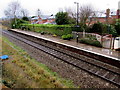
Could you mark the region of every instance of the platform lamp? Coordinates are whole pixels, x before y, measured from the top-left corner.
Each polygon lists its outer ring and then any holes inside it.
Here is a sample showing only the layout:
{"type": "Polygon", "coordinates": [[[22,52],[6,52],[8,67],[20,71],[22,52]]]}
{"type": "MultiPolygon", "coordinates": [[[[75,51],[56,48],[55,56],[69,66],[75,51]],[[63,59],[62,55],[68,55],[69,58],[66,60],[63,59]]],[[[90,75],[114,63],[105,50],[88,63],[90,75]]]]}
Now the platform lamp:
{"type": "Polygon", "coordinates": [[[78,25],[78,17],[79,11],[78,13],[79,9],[79,3],[78,2],[74,2],[74,4],[77,4],[77,27],[78,25]]]}
{"type": "MultiPolygon", "coordinates": [[[[79,26],[80,27],[78,24],[78,20],[79,8],[79,3],[78,2],[74,2],[74,4],[77,4],[77,20],[76,18],[77,26],[76,24],[77,30],[79,26]]],[[[76,41],[78,44],[78,41],[79,35],[77,31],[76,36],[76,41]]]]}

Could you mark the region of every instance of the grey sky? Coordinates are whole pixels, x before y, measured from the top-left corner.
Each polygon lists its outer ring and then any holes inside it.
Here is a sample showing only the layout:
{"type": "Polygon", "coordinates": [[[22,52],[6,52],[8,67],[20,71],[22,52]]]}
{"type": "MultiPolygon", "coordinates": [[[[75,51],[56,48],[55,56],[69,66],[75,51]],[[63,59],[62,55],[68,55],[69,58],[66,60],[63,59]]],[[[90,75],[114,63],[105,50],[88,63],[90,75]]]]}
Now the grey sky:
{"type": "Polygon", "coordinates": [[[76,5],[73,3],[76,2],[74,1],[79,2],[80,6],[84,4],[89,4],[93,5],[93,7],[97,10],[105,10],[106,8],[110,8],[111,10],[115,10],[115,12],[118,8],[118,1],[120,0],[99,0],[99,1],[97,0],[0,0],[0,10],[1,8],[0,13],[0,18],[3,17],[4,17],[4,11],[7,7],[8,4],[13,1],[17,1],[20,2],[21,6],[29,11],[29,14],[30,16],[35,15],[38,8],[42,11],[42,13],[46,15],[55,14],[59,11],[60,8],[64,9],[65,7],[69,7],[76,8],[76,5]]]}

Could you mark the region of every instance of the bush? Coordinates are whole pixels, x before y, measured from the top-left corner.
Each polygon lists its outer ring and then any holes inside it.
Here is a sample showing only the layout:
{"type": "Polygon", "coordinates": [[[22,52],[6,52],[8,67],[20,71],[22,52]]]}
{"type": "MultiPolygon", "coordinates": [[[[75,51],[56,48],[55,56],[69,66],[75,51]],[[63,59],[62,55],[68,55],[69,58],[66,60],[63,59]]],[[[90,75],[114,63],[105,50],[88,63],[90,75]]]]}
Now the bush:
{"type": "Polygon", "coordinates": [[[101,23],[97,23],[93,24],[92,28],[90,30],[91,33],[97,33],[102,34],[103,28],[103,24],[101,23]]]}
{"type": "Polygon", "coordinates": [[[97,38],[93,35],[86,35],[86,39],[87,38],[91,40],[97,40],[97,38]]]}
{"type": "Polygon", "coordinates": [[[120,22],[118,22],[115,24],[115,28],[119,36],[120,34],[120,22]]]}
{"type": "Polygon", "coordinates": [[[68,40],[73,39],[73,35],[69,34],[65,35],[62,35],[62,39],[64,40],[68,40]]]}
{"type": "Polygon", "coordinates": [[[46,34],[45,33],[43,30],[41,33],[40,31],[41,35],[42,35],[46,34]]]}
{"type": "Polygon", "coordinates": [[[118,34],[114,26],[112,25],[110,25],[109,35],[110,34],[112,34],[113,37],[117,37],[118,35],[118,34]]]}
{"type": "Polygon", "coordinates": [[[68,13],[66,12],[58,12],[55,16],[55,22],[59,25],[69,24],[69,20],[68,13]]]}
{"type": "Polygon", "coordinates": [[[44,33],[48,33],[53,35],[54,34],[58,36],[60,36],[70,34],[72,33],[72,29],[70,25],[49,25],[45,24],[47,25],[41,24],[33,24],[35,25],[31,24],[21,24],[21,27],[24,26],[27,28],[29,28],[31,31],[40,32],[44,31],[44,33]],[[34,26],[34,30],[33,28],[34,26]]]}
{"type": "Polygon", "coordinates": [[[25,23],[24,24],[26,23],[27,25],[28,22],[21,19],[15,18],[17,19],[13,19],[11,24],[12,28],[18,28],[16,29],[21,28],[21,24],[25,23]]]}
{"type": "Polygon", "coordinates": [[[102,46],[99,41],[95,40],[91,40],[87,38],[82,38],[81,40],[80,38],[80,43],[82,43],[91,45],[99,47],[103,47],[102,46]]]}
{"type": "Polygon", "coordinates": [[[25,16],[26,17],[22,17],[22,20],[29,21],[29,18],[25,16]]]}

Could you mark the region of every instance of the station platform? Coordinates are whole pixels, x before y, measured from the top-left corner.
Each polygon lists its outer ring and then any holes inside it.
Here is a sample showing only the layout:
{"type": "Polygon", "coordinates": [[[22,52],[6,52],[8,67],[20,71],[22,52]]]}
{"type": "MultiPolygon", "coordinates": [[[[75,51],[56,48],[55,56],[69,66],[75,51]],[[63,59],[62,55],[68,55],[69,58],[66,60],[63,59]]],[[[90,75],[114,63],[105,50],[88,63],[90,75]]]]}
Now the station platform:
{"type": "Polygon", "coordinates": [[[115,51],[110,49],[101,48],[89,45],[80,43],[77,43],[76,40],[63,40],[59,37],[55,37],[51,35],[47,35],[47,34],[42,35],[39,33],[34,32],[30,31],[26,31],[18,29],[11,29],[11,30],[23,33],[31,35],[34,35],[38,37],[44,38],[48,40],[50,40],[61,43],[62,44],[64,44],[76,47],[77,48],[78,48],[92,52],[103,55],[104,56],[110,57],[113,58],[120,59],[120,52],[119,51],[115,51]]]}

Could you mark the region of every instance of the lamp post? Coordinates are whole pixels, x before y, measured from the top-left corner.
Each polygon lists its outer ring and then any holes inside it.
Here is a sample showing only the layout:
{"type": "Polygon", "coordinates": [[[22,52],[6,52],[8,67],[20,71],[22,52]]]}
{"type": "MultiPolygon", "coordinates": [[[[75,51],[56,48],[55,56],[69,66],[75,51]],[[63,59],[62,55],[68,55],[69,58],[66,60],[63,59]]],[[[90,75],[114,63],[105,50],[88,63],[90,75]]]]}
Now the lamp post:
{"type": "Polygon", "coordinates": [[[77,27],[78,25],[78,15],[79,11],[78,13],[79,9],[79,3],[78,2],[74,2],[74,4],[77,4],[77,27]]]}

